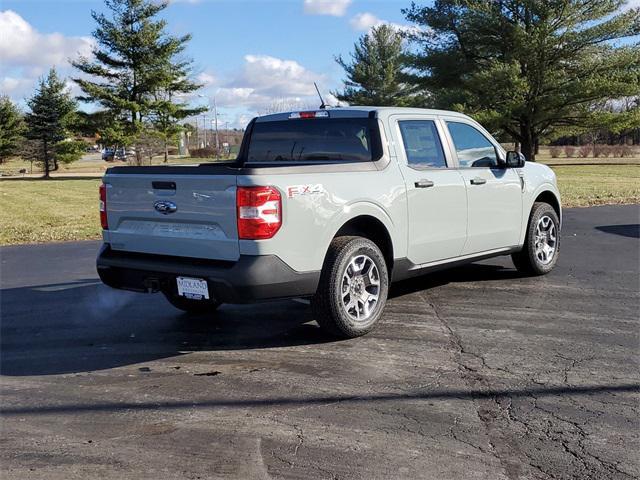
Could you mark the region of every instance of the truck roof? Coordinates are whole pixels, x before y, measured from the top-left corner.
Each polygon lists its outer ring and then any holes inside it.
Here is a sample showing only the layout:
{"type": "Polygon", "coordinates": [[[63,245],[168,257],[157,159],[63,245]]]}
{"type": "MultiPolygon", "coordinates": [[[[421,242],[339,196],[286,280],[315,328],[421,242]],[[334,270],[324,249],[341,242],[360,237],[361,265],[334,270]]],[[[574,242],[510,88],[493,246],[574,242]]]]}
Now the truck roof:
{"type": "MultiPolygon", "coordinates": [[[[471,118],[458,112],[444,110],[406,107],[378,106],[348,106],[346,107],[331,107],[326,109],[330,116],[335,118],[364,117],[369,116],[373,111],[379,117],[387,117],[394,114],[415,114],[444,115],[465,118],[471,118]]],[[[284,120],[290,118],[291,113],[296,113],[302,111],[319,111],[322,109],[308,109],[289,111],[261,116],[257,118],[257,122],[284,120]]]]}

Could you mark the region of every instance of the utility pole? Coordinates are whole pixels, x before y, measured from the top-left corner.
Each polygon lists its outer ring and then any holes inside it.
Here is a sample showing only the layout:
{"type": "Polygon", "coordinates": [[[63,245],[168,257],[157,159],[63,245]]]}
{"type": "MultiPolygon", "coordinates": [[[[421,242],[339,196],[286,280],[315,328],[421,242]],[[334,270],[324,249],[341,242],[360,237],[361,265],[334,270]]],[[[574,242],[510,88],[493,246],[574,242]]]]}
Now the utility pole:
{"type": "Polygon", "coordinates": [[[215,131],[215,140],[216,156],[216,160],[219,160],[219,147],[218,126],[218,119],[216,101],[214,95],[213,100],[214,113],[215,131]]]}
{"type": "MultiPolygon", "coordinates": [[[[214,121],[215,135],[215,139],[216,159],[219,159],[219,147],[218,124],[218,117],[215,96],[213,98],[214,121]]],[[[198,97],[207,99],[208,108],[209,106],[209,97],[203,94],[198,94],[198,97]]],[[[206,121],[205,123],[205,137],[206,135],[206,121]]]]}
{"type": "Polygon", "coordinates": [[[207,117],[204,113],[203,116],[203,122],[204,140],[204,145],[205,149],[208,145],[207,132],[207,117]]]}

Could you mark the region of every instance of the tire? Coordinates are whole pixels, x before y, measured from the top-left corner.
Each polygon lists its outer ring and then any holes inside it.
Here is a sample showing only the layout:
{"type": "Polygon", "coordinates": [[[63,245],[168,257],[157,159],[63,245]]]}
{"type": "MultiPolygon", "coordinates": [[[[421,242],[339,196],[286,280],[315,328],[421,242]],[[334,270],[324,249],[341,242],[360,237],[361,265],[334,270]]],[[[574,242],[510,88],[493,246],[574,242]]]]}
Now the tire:
{"type": "Polygon", "coordinates": [[[513,263],[519,272],[528,275],[543,275],[549,273],[556,265],[560,249],[560,222],[557,214],[551,205],[537,201],[533,206],[530,216],[523,248],[520,252],[512,254],[513,263]],[[542,236],[537,237],[537,230],[540,225],[542,236]]]}
{"type": "Polygon", "coordinates": [[[215,312],[214,311],[222,304],[214,300],[195,300],[182,297],[172,293],[163,292],[166,298],[172,306],[189,314],[198,315],[215,312]]]}
{"type": "Polygon", "coordinates": [[[311,302],[313,311],[318,324],[326,331],[336,336],[344,338],[354,338],[368,333],[373,330],[381,318],[387,298],[389,286],[388,272],[384,256],[376,244],[366,238],[353,236],[336,237],[330,245],[322,271],[317,291],[311,302]]]}

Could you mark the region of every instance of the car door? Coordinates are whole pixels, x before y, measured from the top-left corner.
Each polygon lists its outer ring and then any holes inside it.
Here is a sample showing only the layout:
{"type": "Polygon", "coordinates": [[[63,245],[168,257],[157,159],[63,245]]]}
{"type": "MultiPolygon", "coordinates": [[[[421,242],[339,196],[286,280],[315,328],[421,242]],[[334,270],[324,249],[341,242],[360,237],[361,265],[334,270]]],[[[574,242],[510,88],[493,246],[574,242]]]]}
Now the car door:
{"type": "Polygon", "coordinates": [[[399,165],[406,184],[408,216],[408,258],[412,263],[420,265],[459,256],[466,241],[467,215],[467,205],[464,181],[452,162],[451,154],[443,141],[444,127],[435,116],[410,115],[406,116],[394,115],[391,119],[393,136],[399,165]]]}
{"type": "Polygon", "coordinates": [[[457,158],[458,170],[464,180],[467,191],[468,216],[467,229],[467,240],[462,252],[463,255],[473,254],[518,245],[522,219],[522,182],[518,170],[504,167],[504,163],[497,143],[485,132],[469,120],[457,118],[450,118],[445,121],[452,149],[457,158]]]}

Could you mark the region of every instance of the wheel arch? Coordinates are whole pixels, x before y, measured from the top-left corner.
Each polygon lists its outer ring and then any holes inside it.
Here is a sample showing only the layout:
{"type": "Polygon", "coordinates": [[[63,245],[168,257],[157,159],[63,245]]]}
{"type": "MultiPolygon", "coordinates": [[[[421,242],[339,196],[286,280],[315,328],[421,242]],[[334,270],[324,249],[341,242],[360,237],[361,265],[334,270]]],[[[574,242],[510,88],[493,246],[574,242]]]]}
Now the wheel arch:
{"type": "Polygon", "coordinates": [[[350,235],[363,237],[368,239],[375,243],[382,252],[386,262],[389,278],[393,268],[394,250],[392,238],[386,225],[379,219],[371,215],[365,214],[360,214],[346,221],[334,234],[333,239],[337,237],[350,235]]]}
{"type": "Polygon", "coordinates": [[[520,241],[519,244],[521,247],[524,243],[533,207],[536,202],[543,202],[549,204],[554,210],[558,216],[560,221],[560,225],[562,225],[562,211],[559,193],[556,186],[546,182],[543,184],[538,186],[535,190],[528,192],[523,211],[523,219],[521,227],[520,241]]]}
{"type": "Polygon", "coordinates": [[[530,209],[529,216],[531,215],[531,210],[534,204],[538,202],[542,202],[551,205],[560,220],[561,225],[562,223],[562,212],[559,198],[555,193],[550,190],[543,190],[537,194],[532,205],[530,209]]]}

